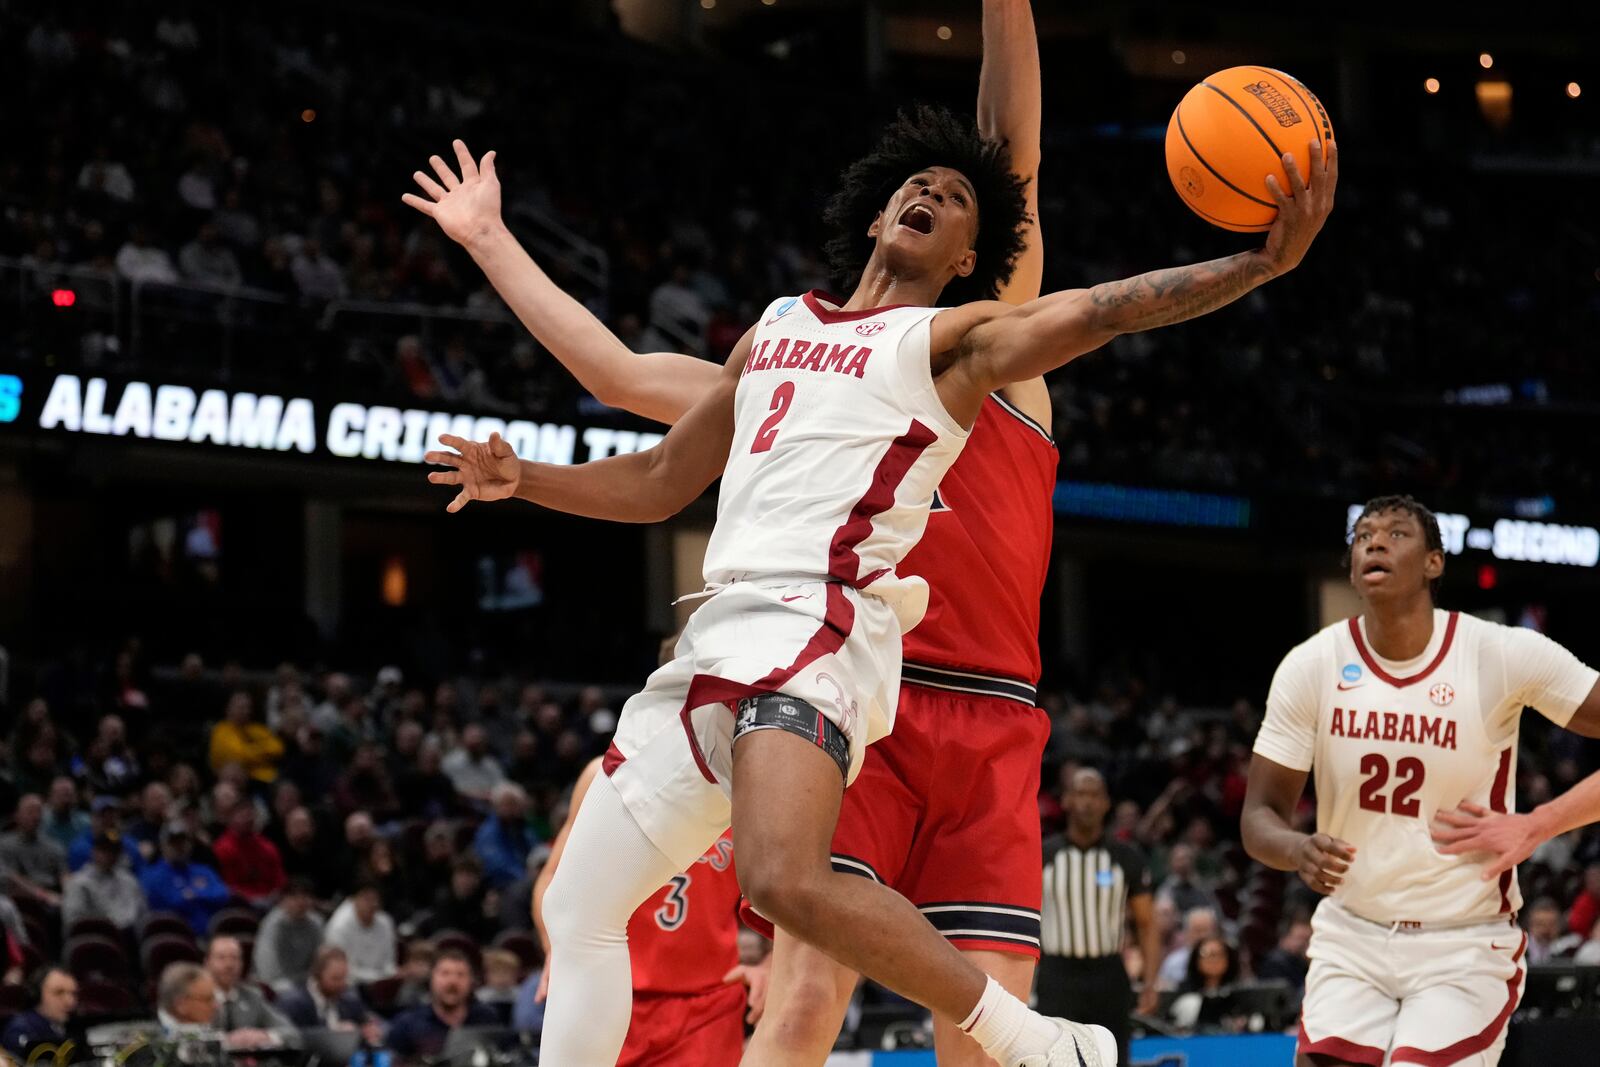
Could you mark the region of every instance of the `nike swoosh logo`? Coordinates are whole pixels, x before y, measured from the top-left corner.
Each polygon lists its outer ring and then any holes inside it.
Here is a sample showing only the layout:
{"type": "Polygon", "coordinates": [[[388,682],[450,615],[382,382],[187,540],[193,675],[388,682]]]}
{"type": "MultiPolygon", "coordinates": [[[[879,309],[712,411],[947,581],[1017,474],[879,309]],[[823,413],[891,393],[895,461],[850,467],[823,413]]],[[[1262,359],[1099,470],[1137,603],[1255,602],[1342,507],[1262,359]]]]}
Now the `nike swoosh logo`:
{"type": "Polygon", "coordinates": [[[1365,686],[1365,681],[1354,685],[1346,685],[1343,683],[1338,683],[1336,687],[1339,691],[1347,691],[1365,686]]]}
{"type": "Polygon", "coordinates": [[[1074,1050],[1077,1055],[1080,1067],[1089,1067],[1083,1055],[1078,1043],[1074,1036],[1074,1050]]]}
{"type": "Polygon", "coordinates": [[[808,594],[788,596],[780,597],[781,601],[785,603],[808,598],[813,594],[808,594]]]}
{"type": "Polygon", "coordinates": [[[1491,942],[1491,949],[1498,951],[1502,951],[1515,947],[1511,945],[1501,946],[1492,942],[1491,942]]]}

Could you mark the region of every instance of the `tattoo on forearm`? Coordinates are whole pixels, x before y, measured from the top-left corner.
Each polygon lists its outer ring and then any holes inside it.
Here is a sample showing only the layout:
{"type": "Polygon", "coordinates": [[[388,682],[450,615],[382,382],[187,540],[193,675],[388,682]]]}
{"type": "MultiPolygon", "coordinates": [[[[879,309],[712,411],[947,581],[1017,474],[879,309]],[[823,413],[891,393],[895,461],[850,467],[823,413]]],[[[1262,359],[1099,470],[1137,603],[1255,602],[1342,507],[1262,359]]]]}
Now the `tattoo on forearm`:
{"type": "Polygon", "coordinates": [[[1231,302],[1272,277],[1273,272],[1257,253],[1251,252],[1193,265],[1154,271],[1132,278],[1096,285],[1089,292],[1089,297],[1108,325],[1120,332],[1136,332],[1179,322],[1205,314],[1231,302]]]}

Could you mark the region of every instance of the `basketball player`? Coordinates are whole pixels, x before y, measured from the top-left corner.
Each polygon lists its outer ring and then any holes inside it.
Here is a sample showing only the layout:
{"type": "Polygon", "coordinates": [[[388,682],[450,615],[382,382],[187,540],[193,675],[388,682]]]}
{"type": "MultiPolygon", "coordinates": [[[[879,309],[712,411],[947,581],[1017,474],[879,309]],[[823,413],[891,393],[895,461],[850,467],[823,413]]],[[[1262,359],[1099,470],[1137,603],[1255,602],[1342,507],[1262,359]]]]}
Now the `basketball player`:
{"type": "MultiPolygon", "coordinates": [[[[765,993],[766,969],[740,965],[738,943],[740,891],[735,877],[732,835],[725,834],[687,870],[677,874],[633,913],[627,928],[634,1000],[626,1041],[618,1061],[619,1067],[735,1067],[743,1053],[745,1018],[758,1018],[765,993]]],[[[554,840],[551,853],[534,886],[532,917],[548,957],[551,945],[543,919],[543,899],[560,861],[579,807],[602,763],[598,758],[585,767],[574,786],[565,822],[554,840]]],[[[548,984],[551,969],[544,969],[542,983],[548,984]]]]}
{"type": "MultiPolygon", "coordinates": [[[[1289,191],[1266,179],[1280,211],[1262,249],[1012,305],[989,298],[933,307],[954,279],[991,298],[1011,275],[1025,215],[1025,192],[1003,149],[929,108],[899,119],[889,138],[924,136],[930,148],[921,168],[872,184],[870,156],[845,181],[871,195],[856,232],[867,259],[851,298],[841,307],[812,293],[775,300],[735,348],[718,382],[651,450],[570,467],[521,461],[498,433],[479,443],[446,434],[427,460],[453,469],[429,474],[431,482],[461,487],[447,509],[513,496],[574,514],[620,521],[659,521],[676,513],[722,476],[718,512],[705,563],[708,599],[691,617],[676,654],[623,709],[616,740],[580,811],[545,903],[554,967],[541,1055],[566,1067],[613,1064],[625,1038],[631,1003],[626,923],[639,903],[700,855],[732,824],[740,852],[741,884],[756,909],[793,935],[959,1025],[1005,1067],[1115,1064],[1110,1032],[1040,1016],[965,958],[904,898],[874,881],[832,871],[829,848],[845,786],[857,775],[866,745],[890,732],[899,684],[901,638],[927,611],[927,582],[894,571],[925,527],[935,488],[958,454],[991,393],[1059,366],[1123,333],[1151,329],[1209,313],[1298,265],[1331,209],[1337,174],[1337,148],[1313,143],[1310,186],[1286,155],[1289,191]]],[[[427,196],[406,201],[437,218],[450,214],[449,191],[472,185],[462,204],[486,192],[479,162],[457,141],[459,175],[437,160],[438,182],[417,174],[427,196]]],[[[493,229],[465,239],[494,241],[493,229]]]]}
{"type": "MultiPolygon", "coordinates": [[[[1042,378],[1007,386],[984,404],[964,451],[944,478],[926,532],[899,569],[930,579],[930,606],[925,620],[903,638],[904,665],[895,732],[868,750],[860,775],[845,796],[832,848],[835,869],[884,881],[911,901],[982,969],[1019,997],[1027,997],[1039,951],[1039,880],[1035,875],[1041,843],[1035,796],[1049,721],[1033,704],[1039,672],[1038,613],[1051,539],[1056,452],[1049,435],[1050,399],[1042,378]],[[959,773],[941,773],[939,759],[959,773]]],[[[668,353],[634,354],[523,257],[479,257],[486,274],[523,322],[594,395],[611,406],[672,423],[717,382],[718,368],[706,361],[668,353]]],[[[1029,216],[1036,214],[1041,101],[1038,50],[1029,0],[984,0],[983,67],[977,108],[979,129],[987,139],[1007,143],[1014,172],[1026,182],[1029,216]]],[[[826,955],[777,931],[768,1014],[749,1047],[748,1058],[769,1067],[822,1063],[836,1041],[857,977],[826,955]]],[[[1018,304],[1038,296],[1044,256],[1037,223],[1030,217],[1014,274],[998,296],[1018,304]]],[[[936,1025],[935,1044],[942,1065],[956,1067],[991,1063],[973,1040],[943,1020],[936,1025]]]]}
{"type": "Polygon", "coordinates": [[[1433,848],[1429,820],[1465,802],[1505,813],[1512,803],[1519,720],[1524,704],[1585,737],[1600,735],[1600,675],[1533,630],[1501,626],[1434,607],[1434,592],[1445,563],[1438,523],[1431,512],[1410,497],[1388,496],[1369,501],[1353,527],[1348,574],[1365,605],[1361,616],[1328,627],[1289,653],[1276,673],[1252,761],[1241,827],[1248,854],[1274,869],[1294,871],[1324,899],[1315,913],[1297,1062],[1302,1067],[1397,1064],[1492,1066],[1499,1061],[1508,1021],[1522,994],[1526,938],[1514,921],[1521,896],[1509,864],[1495,880],[1484,880],[1478,863],[1433,848]],[[1290,822],[1311,768],[1316,771],[1317,833],[1300,833],[1290,822]]]}

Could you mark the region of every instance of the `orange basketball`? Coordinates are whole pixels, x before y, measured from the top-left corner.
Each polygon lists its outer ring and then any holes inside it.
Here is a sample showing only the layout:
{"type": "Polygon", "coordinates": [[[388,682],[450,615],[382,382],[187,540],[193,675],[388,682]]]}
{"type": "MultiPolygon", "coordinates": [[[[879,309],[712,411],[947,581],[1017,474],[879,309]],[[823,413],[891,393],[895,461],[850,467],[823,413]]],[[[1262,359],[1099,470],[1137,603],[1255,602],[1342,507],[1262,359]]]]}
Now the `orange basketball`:
{"type": "Polygon", "coordinates": [[[1245,232],[1267,231],[1277,216],[1277,205],[1264,179],[1272,174],[1286,193],[1291,188],[1280,157],[1291,152],[1305,181],[1311,181],[1307,143],[1315,140],[1323,153],[1332,134],[1330,119],[1318,98],[1298,80],[1280,71],[1258,66],[1237,66],[1211,75],[1183,96],[1169,123],[1165,145],[1168,174],[1182,201],[1207,222],[1229,230],[1245,232]]]}

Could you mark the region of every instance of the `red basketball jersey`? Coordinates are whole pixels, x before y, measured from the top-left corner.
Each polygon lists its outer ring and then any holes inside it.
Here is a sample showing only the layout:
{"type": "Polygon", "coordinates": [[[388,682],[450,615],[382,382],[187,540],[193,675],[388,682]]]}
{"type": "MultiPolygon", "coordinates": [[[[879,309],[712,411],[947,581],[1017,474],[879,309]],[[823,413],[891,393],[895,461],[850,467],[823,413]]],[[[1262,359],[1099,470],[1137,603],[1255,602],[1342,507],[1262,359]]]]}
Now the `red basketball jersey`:
{"type": "Polygon", "coordinates": [[[903,653],[907,662],[1004,676],[1036,685],[1040,674],[1038,639],[1041,594],[1046,577],[1053,532],[1053,498],[1058,454],[1047,431],[995,393],[982,406],[966,447],[940,482],[925,534],[899,567],[900,573],[924,576],[931,588],[929,608],[922,622],[904,636],[903,653]]]}
{"type": "Polygon", "coordinates": [[[739,963],[737,941],[740,894],[733,862],[733,843],[730,829],[688,870],[678,875],[643,904],[630,919],[628,931],[634,991],[661,994],[695,994],[721,987],[724,975],[739,963]]]}

